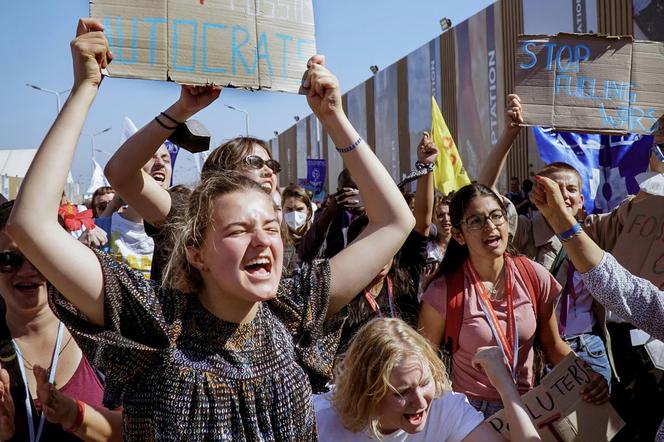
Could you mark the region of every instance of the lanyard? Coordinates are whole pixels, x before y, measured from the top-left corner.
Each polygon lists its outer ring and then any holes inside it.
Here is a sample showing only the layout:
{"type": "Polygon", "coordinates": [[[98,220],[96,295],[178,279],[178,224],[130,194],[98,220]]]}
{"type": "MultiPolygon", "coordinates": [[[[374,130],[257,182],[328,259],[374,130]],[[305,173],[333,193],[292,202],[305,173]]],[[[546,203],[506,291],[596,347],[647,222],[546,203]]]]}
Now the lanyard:
{"type": "MultiPolygon", "coordinates": [[[[388,295],[388,300],[390,311],[390,317],[395,318],[394,305],[393,286],[391,278],[387,275],[386,280],[388,295]]],[[[373,296],[369,291],[365,289],[364,291],[364,295],[367,302],[371,307],[374,312],[378,314],[379,317],[383,317],[380,307],[373,296]]]]}
{"type": "MultiPolygon", "coordinates": [[[[38,428],[36,436],[35,433],[34,424],[32,414],[31,395],[29,389],[28,379],[26,375],[22,354],[18,345],[15,340],[12,340],[17,357],[19,368],[25,388],[26,395],[25,404],[29,436],[30,442],[39,442],[42,434],[45,421],[45,414],[41,414],[38,428]]],[[[49,383],[53,383],[60,354],[60,350],[63,337],[64,327],[61,321],[58,327],[58,331],[54,351],[51,362],[51,367],[49,375],[49,383]]]]}
{"type": "Polygon", "coordinates": [[[466,261],[466,269],[470,276],[479,300],[480,304],[497,343],[510,366],[513,380],[517,383],[517,367],[519,342],[517,325],[514,313],[513,298],[513,285],[511,265],[511,260],[507,254],[504,258],[505,278],[505,295],[507,303],[506,321],[507,337],[501,327],[489,298],[484,287],[470,261],[466,261]]]}

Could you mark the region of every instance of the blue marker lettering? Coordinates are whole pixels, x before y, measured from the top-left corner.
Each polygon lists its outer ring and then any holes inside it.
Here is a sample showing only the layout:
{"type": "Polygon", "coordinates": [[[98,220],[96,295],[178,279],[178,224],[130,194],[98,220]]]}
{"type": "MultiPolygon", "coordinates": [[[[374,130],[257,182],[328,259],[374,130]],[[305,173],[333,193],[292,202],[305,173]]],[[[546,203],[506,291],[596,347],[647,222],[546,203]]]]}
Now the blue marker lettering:
{"type": "Polygon", "coordinates": [[[151,24],[150,37],[149,36],[150,44],[150,64],[153,65],[155,64],[155,46],[157,29],[157,25],[166,23],[168,21],[164,18],[146,17],[143,21],[151,24]]]}
{"type": "Polygon", "coordinates": [[[138,18],[133,16],[132,49],[132,54],[131,58],[126,58],[123,56],[122,45],[123,41],[122,22],[122,16],[116,16],[116,31],[117,43],[113,40],[111,23],[110,21],[110,17],[106,17],[104,21],[109,46],[114,54],[114,62],[124,64],[135,64],[137,59],[137,44],[138,22],[138,18]]]}
{"type": "Polygon", "coordinates": [[[575,72],[578,73],[579,71],[579,66],[581,61],[588,61],[590,54],[590,50],[588,46],[584,44],[577,44],[574,48],[574,54],[575,72]],[[585,53],[582,55],[582,51],[585,53]]]}
{"type": "Polygon", "coordinates": [[[279,39],[283,41],[282,54],[282,78],[287,78],[287,52],[288,42],[293,40],[293,36],[277,33],[276,36],[279,39]]]}
{"type": "Polygon", "coordinates": [[[611,128],[616,128],[617,118],[615,121],[614,119],[611,115],[606,113],[606,110],[604,106],[604,103],[600,102],[599,105],[600,114],[605,125],[611,128]]]}
{"type": "Polygon", "coordinates": [[[224,68],[220,67],[219,68],[209,67],[207,63],[207,33],[208,29],[225,29],[228,27],[224,24],[214,23],[202,23],[202,53],[201,68],[202,72],[217,73],[225,73],[228,71],[224,68]]]}
{"type": "Polygon", "coordinates": [[[655,110],[653,108],[649,108],[646,113],[646,118],[653,120],[654,120],[654,123],[649,130],[649,133],[653,133],[659,130],[660,125],[658,117],[654,114],[655,110]]]}
{"type": "Polygon", "coordinates": [[[197,40],[198,22],[191,20],[173,19],[173,68],[175,71],[190,72],[194,72],[196,65],[197,40]],[[181,25],[186,25],[191,26],[193,31],[192,42],[192,49],[191,54],[192,58],[192,62],[191,66],[181,66],[177,64],[178,40],[178,27],[181,25]]]}
{"type": "Polygon", "coordinates": [[[536,65],[537,57],[535,53],[531,49],[530,51],[530,46],[534,46],[536,43],[528,41],[523,43],[522,47],[522,51],[524,55],[529,55],[532,59],[527,63],[522,63],[518,66],[522,69],[529,69],[536,65]]]}
{"type": "Polygon", "coordinates": [[[572,96],[571,85],[571,80],[569,75],[565,74],[556,74],[555,91],[555,95],[558,96],[560,95],[560,88],[562,80],[562,79],[566,79],[567,81],[566,88],[567,92],[567,96],[572,96]]]}
{"type": "Polygon", "coordinates": [[[266,36],[265,32],[261,32],[259,37],[257,51],[259,60],[264,60],[267,64],[269,77],[272,79],[273,77],[273,69],[269,53],[267,36],[266,36]]]}
{"type": "Polygon", "coordinates": [[[629,111],[629,125],[628,130],[633,131],[638,123],[641,131],[646,131],[646,129],[642,123],[642,119],[645,115],[643,109],[637,106],[628,107],[629,111]],[[640,115],[635,115],[637,113],[640,115]]]}
{"type": "Polygon", "coordinates": [[[565,72],[569,70],[572,62],[570,59],[572,58],[572,51],[571,46],[567,45],[563,45],[558,48],[556,59],[556,65],[558,70],[565,72]],[[567,64],[565,68],[562,65],[563,54],[566,49],[569,53],[567,60],[567,64]]]}
{"type": "Polygon", "coordinates": [[[542,45],[548,48],[547,69],[547,70],[551,70],[553,66],[553,48],[555,47],[555,43],[546,43],[542,45]]]}
{"type": "Polygon", "coordinates": [[[307,59],[307,57],[303,52],[302,47],[303,49],[303,45],[314,45],[316,41],[309,39],[298,39],[297,46],[297,56],[299,60],[303,60],[307,59]]]}
{"type": "Polygon", "coordinates": [[[253,61],[251,68],[240,49],[248,43],[249,39],[249,34],[246,28],[235,24],[232,29],[232,60],[231,65],[232,71],[232,75],[237,75],[237,66],[236,59],[239,58],[246,73],[252,75],[255,73],[256,63],[255,57],[253,61]],[[242,32],[244,34],[244,38],[239,44],[236,36],[238,32],[242,32]]]}

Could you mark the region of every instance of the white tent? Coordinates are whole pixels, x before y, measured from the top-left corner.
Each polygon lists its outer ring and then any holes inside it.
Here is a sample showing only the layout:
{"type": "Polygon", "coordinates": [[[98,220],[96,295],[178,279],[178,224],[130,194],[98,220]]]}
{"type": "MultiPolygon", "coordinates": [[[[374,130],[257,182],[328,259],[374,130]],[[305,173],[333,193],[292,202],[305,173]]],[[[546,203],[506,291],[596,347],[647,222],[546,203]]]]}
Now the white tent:
{"type": "MultiPolygon", "coordinates": [[[[0,148],[0,177],[2,177],[2,182],[0,190],[7,198],[14,198],[18,186],[25,176],[30,165],[38,149],[6,149],[0,148]],[[18,180],[18,183],[13,183],[18,180]]],[[[70,198],[74,197],[73,193],[77,193],[71,172],[70,172],[67,179],[67,183],[65,191],[70,198]]]]}

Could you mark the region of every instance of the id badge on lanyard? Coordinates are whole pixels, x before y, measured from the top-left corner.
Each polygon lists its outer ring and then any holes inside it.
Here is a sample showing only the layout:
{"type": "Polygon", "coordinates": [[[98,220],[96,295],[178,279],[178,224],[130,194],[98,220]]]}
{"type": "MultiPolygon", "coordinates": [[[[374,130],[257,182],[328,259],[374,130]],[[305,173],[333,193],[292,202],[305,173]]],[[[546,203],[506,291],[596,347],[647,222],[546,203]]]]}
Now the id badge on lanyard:
{"type": "MultiPolygon", "coordinates": [[[[30,442],[39,442],[41,438],[45,421],[45,414],[41,414],[37,431],[35,435],[34,422],[32,412],[31,395],[29,389],[29,385],[23,360],[23,356],[15,340],[12,340],[17,357],[20,372],[25,388],[25,405],[29,437],[30,442]]],[[[54,351],[52,357],[50,370],[48,379],[49,383],[53,383],[57,367],[60,354],[64,330],[64,326],[61,321],[58,327],[58,331],[54,351]]]]}

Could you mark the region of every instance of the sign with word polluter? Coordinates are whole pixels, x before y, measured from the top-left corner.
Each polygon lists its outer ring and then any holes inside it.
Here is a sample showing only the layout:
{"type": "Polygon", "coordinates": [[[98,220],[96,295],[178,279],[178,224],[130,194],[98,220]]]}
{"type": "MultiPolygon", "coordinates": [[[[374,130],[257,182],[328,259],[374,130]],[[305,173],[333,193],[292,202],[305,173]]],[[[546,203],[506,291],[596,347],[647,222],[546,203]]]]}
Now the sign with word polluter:
{"type": "MultiPolygon", "coordinates": [[[[587,364],[571,352],[549,373],[541,381],[540,385],[522,396],[526,410],[544,442],[599,441],[610,441],[625,424],[608,402],[601,405],[589,404],[582,399],[579,392],[582,387],[590,382],[591,370],[587,364]]],[[[509,439],[509,426],[502,410],[485,420],[493,429],[509,439]]]]}
{"type": "Polygon", "coordinates": [[[183,84],[214,84],[224,86],[294,92],[298,92],[306,66],[306,62],[316,51],[312,0],[90,0],[90,15],[102,23],[114,58],[106,70],[110,76],[174,81],[183,84]]]}
{"type": "Polygon", "coordinates": [[[522,102],[525,125],[551,127],[561,131],[610,133],[631,133],[648,134],[653,132],[659,127],[657,121],[664,113],[664,42],[635,41],[630,37],[607,37],[585,34],[559,34],[555,36],[520,36],[517,47],[515,81],[515,90],[522,102]]]}

